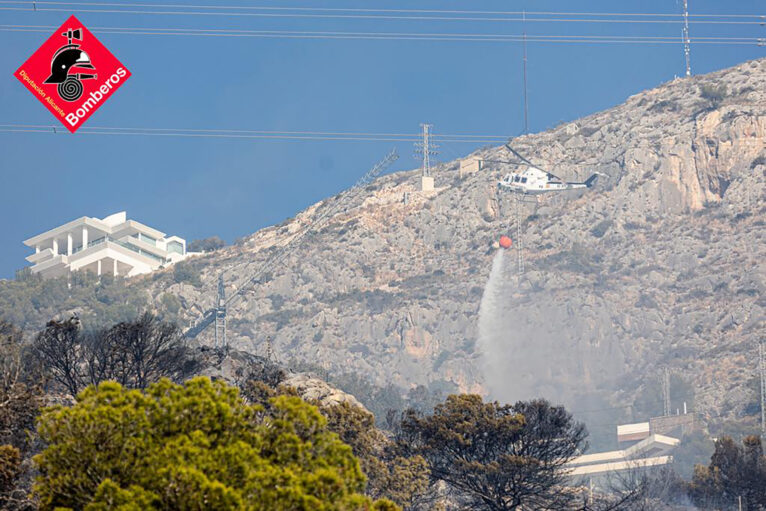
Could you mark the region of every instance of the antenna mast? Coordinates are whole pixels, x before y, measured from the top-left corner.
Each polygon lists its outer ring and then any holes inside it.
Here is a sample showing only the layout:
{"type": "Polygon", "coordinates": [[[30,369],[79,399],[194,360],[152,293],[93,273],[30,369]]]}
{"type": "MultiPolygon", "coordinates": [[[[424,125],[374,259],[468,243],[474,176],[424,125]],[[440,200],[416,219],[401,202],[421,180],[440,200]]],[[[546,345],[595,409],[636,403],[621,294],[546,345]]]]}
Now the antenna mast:
{"type": "Polygon", "coordinates": [[[524,111],[524,133],[527,134],[528,132],[528,110],[527,87],[527,42],[525,24],[526,15],[524,9],[523,14],[524,29],[523,32],[523,89],[524,111]]]}
{"type": "Polygon", "coordinates": [[[766,438],[766,350],[764,350],[763,341],[759,341],[759,366],[761,390],[761,436],[766,438]]]}
{"type": "Polygon", "coordinates": [[[664,416],[670,416],[671,414],[670,384],[670,372],[668,367],[663,367],[663,375],[662,386],[663,394],[664,412],[664,416]]]}
{"type": "Polygon", "coordinates": [[[686,67],[685,74],[686,78],[691,76],[690,51],[689,24],[688,21],[688,0],[683,0],[683,5],[684,11],[683,15],[684,23],[682,34],[683,35],[684,51],[686,67]]]}
{"type": "Polygon", "coordinates": [[[223,273],[219,274],[217,302],[215,312],[215,348],[222,347],[227,347],[226,330],[226,303],[224,279],[223,273]]]}
{"type": "Polygon", "coordinates": [[[518,279],[520,284],[521,277],[524,271],[523,257],[521,216],[522,212],[522,197],[518,196],[515,198],[516,202],[516,241],[518,264],[518,279]]]}

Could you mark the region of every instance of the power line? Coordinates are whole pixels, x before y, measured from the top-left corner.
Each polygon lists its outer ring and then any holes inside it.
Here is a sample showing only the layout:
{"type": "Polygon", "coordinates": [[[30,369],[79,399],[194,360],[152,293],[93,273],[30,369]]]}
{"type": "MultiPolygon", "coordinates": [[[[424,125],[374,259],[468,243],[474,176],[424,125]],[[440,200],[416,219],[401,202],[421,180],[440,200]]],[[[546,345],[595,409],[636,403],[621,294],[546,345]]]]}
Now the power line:
{"type": "MultiPolygon", "coordinates": [[[[169,4],[118,3],[60,2],[24,2],[2,1],[0,4],[9,5],[21,4],[27,6],[15,7],[0,7],[0,10],[31,12],[73,12],[175,16],[199,16],[322,19],[364,19],[406,21],[439,21],[506,22],[525,21],[517,17],[502,17],[523,15],[523,11],[471,11],[380,9],[291,7],[177,5],[169,4]],[[194,11],[177,9],[198,9],[194,11]]],[[[538,11],[528,13],[539,18],[525,18],[531,22],[600,23],[675,24],[683,22],[681,15],[662,13],[603,13],[538,11]],[[571,16],[567,18],[555,18],[549,16],[571,16]],[[660,19],[643,19],[652,17],[660,19]]],[[[695,16],[689,23],[706,24],[755,25],[763,23],[763,15],[745,15],[707,14],[695,16]]]]}
{"type": "MultiPolygon", "coordinates": [[[[524,13],[534,15],[617,16],[616,15],[642,17],[679,17],[679,14],[669,13],[639,13],[579,12],[553,11],[504,11],[470,10],[418,9],[364,8],[354,8],[340,7],[332,8],[326,7],[278,6],[240,6],[185,4],[162,4],[130,3],[84,2],[36,1],[0,0],[0,4],[67,5],[106,6],[119,7],[123,6],[169,8],[191,8],[225,10],[256,10],[289,11],[345,12],[377,12],[400,13],[472,14],[520,15],[524,13]]],[[[754,14],[690,14],[690,17],[718,17],[741,18],[760,18],[764,15],[754,14]]]]}
{"type": "MultiPolygon", "coordinates": [[[[358,132],[282,131],[179,128],[149,128],[127,127],[84,126],[74,135],[149,136],[193,138],[286,140],[321,141],[378,142],[400,142],[413,143],[422,141],[422,134],[358,132]]],[[[432,134],[432,140],[445,144],[452,143],[481,144],[493,145],[506,142],[512,137],[507,135],[445,134],[432,134]]],[[[28,133],[58,135],[70,134],[59,125],[13,124],[0,124],[0,133],[28,133]]],[[[571,167],[591,167],[604,164],[601,162],[593,162],[579,163],[557,162],[556,167],[566,168],[571,167]]],[[[514,164],[510,162],[479,158],[487,163],[514,164]]],[[[761,143],[754,139],[751,143],[761,143]]],[[[740,141],[744,144],[751,141],[740,141]]]]}
{"type": "MultiPolygon", "coordinates": [[[[390,142],[419,142],[422,138],[422,134],[353,132],[291,131],[237,130],[215,129],[165,128],[144,128],[91,126],[81,128],[77,134],[90,135],[164,136],[169,137],[261,139],[284,140],[316,140],[390,142]]],[[[446,142],[463,143],[483,143],[492,144],[507,141],[509,137],[505,135],[443,134],[432,137],[446,142]]],[[[54,134],[65,133],[60,126],[52,125],[18,124],[0,124],[0,132],[13,133],[39,133],[54,134]]]]}
{"type": "MultiPolygon", "coordinates": [[[[509,42],[536,42],[566,44],[642,44],[646,45],[659,44],[684,44],[677,37],[665,36],[644,36],[592,35],[579,34],[571,35],[532,35],[464,33],[414,33],[392,32],[361,32],[261,30],[215,29],[198,29],[163,27],[91,27],[93,32],[100,33],[131,35],[226,37],[245,37],[299,39],[406,40],[439,41],[509,42]]],[[[766,42],[766,38],[750,37],[698,37],[689,40],[697,44],[724,45],[752,45],[763,46],[766,42]]],[[[11,24],[1,24],[0,31],[13,32],[31,32],[46,33],[59,27],[51,26],[11,24]]]]}
{"type": "MultiPolygon", "coordinates": [[[[101,130],[121,130],[160,131],[177,131],[200,132],[231,133],[276,134],[315,135],[349,135],[353,136],[408,137],[420,137],[421,133],[399,133],[365,132],[311,131],[295,131],[285,130],[281,131],[271,130],[218,129],[184,128],[157,128],[135,127],[121,127],[91,126],[89,127],[83,127],[84,130],[94,129],[101,130]]],[[[507,139],[509,135],[487,135],[465,134],[438,134],[436,138],[488,138],[507,139]]],[[[15,124],[0,124],[0,127],[45,128],[50,128],[57,127],[54,125],[15,124]]]]}

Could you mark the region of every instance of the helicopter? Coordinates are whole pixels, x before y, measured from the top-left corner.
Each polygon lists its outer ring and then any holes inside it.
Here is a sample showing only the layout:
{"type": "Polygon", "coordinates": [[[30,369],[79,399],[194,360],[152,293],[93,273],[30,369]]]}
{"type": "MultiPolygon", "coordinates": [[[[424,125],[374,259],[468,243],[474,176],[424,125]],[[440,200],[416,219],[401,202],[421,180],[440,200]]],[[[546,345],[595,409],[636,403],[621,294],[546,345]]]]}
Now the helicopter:
{"type": "MultiPolygon", "coordinates": [[[[544,193],[578,189],[591,188],[601,173],[595,173],[583,182],[567,182],[555,175],[538,167],[513,149],[509,144],[505,144],[506,148],[528,167],[524,170],[506,174],[496,185],[500,191],[519,193],[526,195],[539,195],[544,193]]],[[[498,162],[522,166],[518,162],[498,162]]]]}

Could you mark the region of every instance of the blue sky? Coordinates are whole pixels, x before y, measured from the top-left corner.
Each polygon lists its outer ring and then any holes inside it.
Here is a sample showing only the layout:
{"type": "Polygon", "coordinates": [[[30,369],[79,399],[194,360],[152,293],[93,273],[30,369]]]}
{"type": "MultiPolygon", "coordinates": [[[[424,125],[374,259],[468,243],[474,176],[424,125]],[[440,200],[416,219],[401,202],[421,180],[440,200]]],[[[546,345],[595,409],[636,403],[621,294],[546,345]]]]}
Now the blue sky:
{"type": "MultiPolygon", "coordinates": [[[[287,30],[404,32],[521,33],[521,23],[241,18],[80,13],[72,11],[131,71],[133,76],[88,122],[85,126],[415,133],[423,121],[433,123],[435,133],[517,135],[522,129],[521,44],[492,42],[313,40],[100,34],[96,27],[165,27],[287,30]]],[[[0,278],[9,278],[26,263],[23,239],[83,215],[100,217],[125,209],[131,218],[191,240],[218,234],[228,242],[293,215],[310,204],[348,187],[395,144],[402,156],[394,170],[416,168],[410,143],[269,140],[1,133],[3,196],[0,208],[4,246],[0,254],[0,278]]],[[[682,75],[684,65],[681,45],[528,44],[530,131],[534,132],[621,103],[627,96],[682,75]]],[[[225,5],[261,5],[392,8],[678,13],[677,1],[568,1],[454,0],[430,1],[366,0],[362,2],[278,2],[226,0],[225,5]]],[[[49,34],[0,32],[5,50],[0,55],[0,124],[52,124],[59,122],[11,75],[49,34]]],[[[566,23],[526,23],[528,34],[596,34],[680,36],[680,24],[641,25],[566,23]]],[[[765,47],[692,45],[692,70],[697,75],[766,55],[765,47]]],[[[691,13],[766,14],[763,0],[729,2],[690,0],[691,13]]],[[[0,11],[0,24],[60,25],[70,13],[0,11]]],[[[766,37],[766,26],[692,25],[691,36],[766,37]]],[[[476,148],[469,144],[446,144],[438,160],[451,160],[476,148]]]]}

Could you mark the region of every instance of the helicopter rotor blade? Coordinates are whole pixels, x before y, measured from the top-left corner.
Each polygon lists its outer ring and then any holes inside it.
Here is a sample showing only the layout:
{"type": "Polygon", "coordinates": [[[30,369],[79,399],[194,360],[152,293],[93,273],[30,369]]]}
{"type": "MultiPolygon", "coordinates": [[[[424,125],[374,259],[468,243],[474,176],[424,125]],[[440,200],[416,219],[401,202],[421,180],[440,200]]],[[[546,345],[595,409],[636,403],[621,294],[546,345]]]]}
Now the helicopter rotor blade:
{"type": "Polygon", "coordinates": [[[483,162],[494,163],[506,164],[508,165],[519,166],[528,165],[526,164],[513,161],[495,160],[482,159],[481,161],[483,162]]]}
{"type": "Polygon", "coordinates": [[[509,143],[506,143],[505,146],[512,154],[528,165],[534,167],[539,168],[539,167],[531,162],[511,147],[509,143]]]}
{"type": "Polygon", "coordinates": [[[547,170],[544,169],[539,166],[534,164],[527,159],[518,152],[511,147],[509,143],[506,143],[505,146],[509,151],[522,161],[529,166],[542,171],[548,174],[552,177],[557,179],[560,181],[564,181],[560,177],[547,170]]]}

